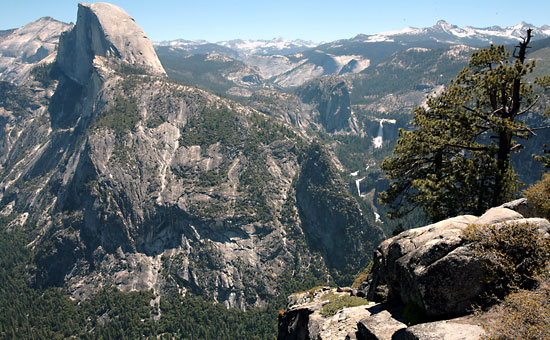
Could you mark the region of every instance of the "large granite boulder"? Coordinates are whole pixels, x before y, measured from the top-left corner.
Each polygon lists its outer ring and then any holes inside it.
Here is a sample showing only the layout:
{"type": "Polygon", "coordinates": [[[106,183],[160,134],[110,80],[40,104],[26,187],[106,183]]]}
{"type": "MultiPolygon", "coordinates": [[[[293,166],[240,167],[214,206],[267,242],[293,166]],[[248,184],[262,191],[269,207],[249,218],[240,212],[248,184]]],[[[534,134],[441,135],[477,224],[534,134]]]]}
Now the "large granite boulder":
{"type": "MultiPolygon", "coordinates": [[[[468,215],[455,217],[420,228],[406,231],[382,243],[375,252],[373,271],[359,289],[358,295],[365,295],[369,300],[373,300],[378,286],[387,285],[388,291],[388,300],[404,304],[415,305],[426,313],[428,318],[439,318],[450,315],[458,315],[466,313],[486,289],[486,271],[482,259],[474,254],[472,245],[466,243],[461,236],[464,229],[470,224],[487,225],[502,225],[512,223],[529,223],[539,225],[543,233],[550,229],[550,224],[547,220],[539,218],[526,218],[517,211],[501,206],[489,210],[479,218],[468,215]]],[[[525,202],[521,204],[509,204],[510,207],[527,206],[525,202]]]]}

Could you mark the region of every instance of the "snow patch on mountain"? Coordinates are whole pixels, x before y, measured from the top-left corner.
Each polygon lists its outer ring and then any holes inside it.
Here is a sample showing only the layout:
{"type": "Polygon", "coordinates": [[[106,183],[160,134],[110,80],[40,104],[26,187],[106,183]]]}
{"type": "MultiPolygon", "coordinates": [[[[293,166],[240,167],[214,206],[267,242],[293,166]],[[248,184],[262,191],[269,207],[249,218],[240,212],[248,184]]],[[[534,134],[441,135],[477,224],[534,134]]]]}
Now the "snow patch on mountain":
{"type": "Polygon", "coordinates": [[[407,27],[401,30],[388,31],[372,35],[360,35],[355,38],[366,42],[395,42],[403,40],[435,40],[440,42],[451,43],[469,42],[470,43],[493,43],[496,39],[499,43],[510,42],[508,43],[516,42],[520,39],[525,36],[528,28],[532,28],[535,36],[540,39],[550,36],[550,27],[544,26],[538,28],[533,25],[523,22],[517,25],[501,27],[497,26],[482,28],[477,28],[469,26],[463,27],[459,27],[440,20],[434,26],[426,28],[419,28],[407,27]]]}
{"type": "Polygon", "coordinates": [[[270,40],[243,40],[239,39],[235,40],[217,42],[218,45],[224,46],[235,50],[245,55],[258,54],[262,55],[277,54],[287,54],[294,53],[316,47],[319,44],[309,41],[299,40],[299,39],[290,41],[280,37],[270,40]]]}

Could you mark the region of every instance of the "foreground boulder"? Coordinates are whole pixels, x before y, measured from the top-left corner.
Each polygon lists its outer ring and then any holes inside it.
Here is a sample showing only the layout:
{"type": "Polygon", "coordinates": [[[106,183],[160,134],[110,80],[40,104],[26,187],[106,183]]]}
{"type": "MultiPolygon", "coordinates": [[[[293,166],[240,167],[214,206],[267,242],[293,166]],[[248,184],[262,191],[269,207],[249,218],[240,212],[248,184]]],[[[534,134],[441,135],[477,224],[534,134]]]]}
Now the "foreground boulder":
{"type": "MultiPolygon", "coordinates": [[[[388,301],[416,307],[425,312],[428,318],[440,318],[451,315],[460,315],[466,313],[471,306],[477,302],[479,297],[486,289],[486,270],[482,259],[474,253],[472,245],[465,242],[461,236],[464,229],[470,224],[487,225],[518,223],[538,224],[543,232],[550,226],[547,220],[538,218],[526,218],[517,211],[501,206],[489,210],[479,218],[468,215],[452,218],[420,228],[406,231],[382,243],[376,250],[373,269],[369,276],[359,289],[358,294],[365,296],[370,300],[374,300],[377,288],[387,284],[388,292],[388,301]]],[[[525,210],[526,204],[518,201],[517,204],[507,204],[508,207],[525,210]]]]}

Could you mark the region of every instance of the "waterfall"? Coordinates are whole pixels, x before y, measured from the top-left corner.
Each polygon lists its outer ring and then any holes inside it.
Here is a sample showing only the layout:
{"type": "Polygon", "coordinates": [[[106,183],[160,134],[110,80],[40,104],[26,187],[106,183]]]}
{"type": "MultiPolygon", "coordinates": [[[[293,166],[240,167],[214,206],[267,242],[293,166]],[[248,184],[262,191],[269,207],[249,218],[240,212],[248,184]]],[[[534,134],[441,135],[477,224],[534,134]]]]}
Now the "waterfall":
{"type": "Polygon", "coordinates": [[[366,175],[365,177],[358,179],[355,181],[356,187],[358,194],[358,196],[363,197],[363,195],[361,193],[360,187],[360,183],[366,178],[368,177],[366,175]]]}
{"type": "Polygon", "coordinates": [[[374,138],[373,139],[374,148],[381,148],[383,143],[383,124],[384,120],[380,120],[379,123],[379,127],[377,136],[374,138]]]}
{"type": "Polygon", "coordinates": [[[377,137],[383,138],[383,120],[380,120],[379,125],[378,133],[377,137]]]}

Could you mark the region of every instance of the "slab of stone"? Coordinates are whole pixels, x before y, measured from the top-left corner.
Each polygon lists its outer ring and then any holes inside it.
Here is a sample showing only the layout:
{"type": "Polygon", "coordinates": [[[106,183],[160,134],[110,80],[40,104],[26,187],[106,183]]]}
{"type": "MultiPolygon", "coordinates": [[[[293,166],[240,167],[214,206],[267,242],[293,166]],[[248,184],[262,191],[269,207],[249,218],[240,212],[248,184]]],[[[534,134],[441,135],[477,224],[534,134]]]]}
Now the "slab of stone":
{"type": "Polygon", "coordinates": [[[392,335],[399,330],[407,327],[405,324],[397,320],[386,310],[384,310],[359,321],[357,327],[358,329],[357,340],[392,340],[392,335]]]}
{"type": "Polygon", "coordinates": [[[421,324],[402,329],[396,332],[391,340],[478,340],[486,333],[480,325],[448,321],[444,321],[440,321],[421,324]]]}

